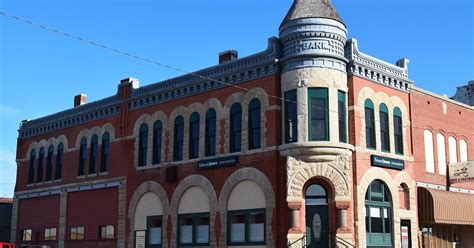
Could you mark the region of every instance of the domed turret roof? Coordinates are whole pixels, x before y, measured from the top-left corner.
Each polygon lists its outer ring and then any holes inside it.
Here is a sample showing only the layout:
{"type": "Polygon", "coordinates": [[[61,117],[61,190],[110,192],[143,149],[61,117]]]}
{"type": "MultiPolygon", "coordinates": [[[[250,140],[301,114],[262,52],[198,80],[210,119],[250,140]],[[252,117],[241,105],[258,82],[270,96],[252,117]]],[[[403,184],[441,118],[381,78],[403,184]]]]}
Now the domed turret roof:
{"type": "Polygon", "coordinates": [[[342,19],[333,6],[330,0],[294,0],[294,2],[282,23],[281,26],[292,20],[304,18],[326,18],[335,20],[341,22],[343,25],[344,23],[342,19]]]}

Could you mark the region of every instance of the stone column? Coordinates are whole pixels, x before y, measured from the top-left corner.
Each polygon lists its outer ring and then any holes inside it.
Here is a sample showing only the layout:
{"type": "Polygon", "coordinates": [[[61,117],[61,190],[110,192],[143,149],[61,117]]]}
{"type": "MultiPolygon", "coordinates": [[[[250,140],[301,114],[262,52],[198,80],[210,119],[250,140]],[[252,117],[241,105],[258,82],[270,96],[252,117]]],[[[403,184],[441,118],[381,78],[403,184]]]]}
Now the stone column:
{"type": "Polygon", "coordinates": [[[348,216],[347,211],[348,207],[341,207],[343,208],[338,208],[338,212],[339,218],[338,228],[343,229],[347,229],[348,227],[348,216]]]}
{"type": "Polygon", "coordinates": [[[63,248],[65,247],[65,243],[67,232],[66,228],[67,210],[67,196],[68,198],[67,188],[65,188],[61,190],[60,197],[60,208],[59,219],[58,240],[58,246],[59,248],[63,248]]]}
{"type": "Polygon", "coordinates": [[[17,233],[18,215],[18,209],[19,201],[15,194],[13,201],[12,207],[11,226],[11,231],[10,242],[14,244],[15,242],[16,244],[17,233]]]}
{"type": "Polygon", "coordinates": [[[120,248],[124,248],[125,246],[125,240],[126,218],[126,180],[122,180],[119,186],[119,192],[118,196],[119,200],[118,205],[119,203],[118,210],[118,219],[117,238],[117,247],[120,248]]]}

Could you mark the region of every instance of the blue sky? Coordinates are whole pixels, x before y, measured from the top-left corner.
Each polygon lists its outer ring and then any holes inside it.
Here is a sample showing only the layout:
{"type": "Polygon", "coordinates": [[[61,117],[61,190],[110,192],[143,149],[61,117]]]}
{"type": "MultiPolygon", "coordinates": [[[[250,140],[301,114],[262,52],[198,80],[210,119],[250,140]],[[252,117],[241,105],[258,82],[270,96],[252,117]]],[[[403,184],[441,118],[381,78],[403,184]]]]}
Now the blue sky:
{"type": "MultiPolygon", "coordinates": [[[[269,37],[278,35],[278,28],[292,1],[288,0],[133,0],[80,0],[0,0],[0,10],[120,49],[190,71],[215,65],[219,52],[230,49],[238,50],[241,57],[246,56],[265,49],[269,37]]],[[[0,16],[0,196],[12,196],[16,171],[15,160],[17,131],[20,120],[36,118],[72,107],[74,94],[87,93],[89,102],[115,94],[119,80],[128,77],[138,78],[142,86],[180,75],[174,71],[149,64],[94,47],[0,16]]],[[[403,57],[410,58],[409,74],[416,86],[441,94],[453,95],[457,86],[463,85],[474,78],[474,0],[332,0],[348,27],[349,37],[358,38],[360,51],[392,63],[403,57]]]]}

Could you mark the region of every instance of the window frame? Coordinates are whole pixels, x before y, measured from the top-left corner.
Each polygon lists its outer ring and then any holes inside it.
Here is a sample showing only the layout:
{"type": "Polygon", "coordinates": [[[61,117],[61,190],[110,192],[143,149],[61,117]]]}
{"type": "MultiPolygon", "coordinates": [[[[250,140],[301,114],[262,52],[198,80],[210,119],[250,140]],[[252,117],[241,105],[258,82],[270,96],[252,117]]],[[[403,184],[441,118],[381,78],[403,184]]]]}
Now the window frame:
{"type": "Polygon", "coordinates": [[[28,174],[28,184],[32,184],[35,183],[35,165],[36,155],[36,151],[34,148],[30,153],[29,169],[28,174]]]}
{"type": "Polygon", "coordinates": [[[103,173],[108,172],[109,168],[110,160],[110,134],[107,132],[106,132],[102,135],[101,154],[101,158],[100,173],[103,173]]]}
{"type": "Polygon", "coordinates": [[[205,131],[205,156],[207,157],[216,155],[217,135],[217,122],[216,113],[215,109],[211,108],[206,112],[205,131]]]}
{"type": "Polygon", "coordinates": [[[158,120],[154,123],[153,130],[153,139],[152,158],[152,163],[153,165],[157,164],[161,164],[161,160],[162,152],[161,153],[162,148],[163,130],[163,126],[162,121],[158,120]]]}
{"type": "Polygon", "coordinates": [[[89,158],[89,166],[88,175],[93,175],[97,174],[97,167],[98,147],[98,137],[97,135],[93,135],[91,139],[90,149],[89,158]]]}
{"type": "Polygon", "coordinates": [[[84,136],[81,140],[80,144],[79,155],[78,172],[78,176],[84,176],[85,174],[85,165],[87,157],[87,140],[84,136]]]}
{"type": "Polygon", "coordinates": [[[291,90],[284,93],[285,105],[285,143],[291,143],[298,142],[298,129],[297,98],[297,90],[295,89],[296,90],[291,90]],[[294,109],[295,110],[291,112],[289,111],[294,109]],[[290,132],[291,130],[291,134],[290,136],[290,132]]]}
{"type": "Polygon", "coordinates": [[[140,127],[139,131],[138,158],[138,167],[143,167],[147,166],[148,143],[148,136],[149,128],[147,124],[143,123],[140,127]]]}
{"type": "Polygon", "coordinates": [[[338,120],[339,138],[339,142],[344,143],[348,143],[347,126],[347,103],[346,96],[347,96],[346,92],[339,90],[338,93],[338,120]]]}
{"type": "Polygon", "coordinates": [[[189,128],[189,145],[188,143],[189,149],[189,159],[195,159],[199,158],[199,149],[200,129],[200,118],[199,113],[195,112],[193,112],[190,117],[189,128]]]}
{"type": "Polygon", "coordinates": [[[368,238],[370,234],[371,235],[375,235],[372,231],[372,227],[370,211],[371,208],[378,208],[380,211],[380,216],[382,224],[382,233],[374,232],[379,235],[385,235],[383,238],[385,242],[385,238],[390,237],[391,244],[386,243],[378,244],[370,243],[369,237],[367,241],[368,246],[376,245],[379,246],[383,245],[386,246],[392,246],[394,243],[394,234],[395,234],[393,222],[394,219],[393,214],[393,200],[388,187],[385,183],[379,180],[375,180],[370,183],[365,196],[364,200],[366,215],[365,214],[366,226],[366,234],[368,238]],[[376,192],[372,192],[372,186],[375,182],[381,185],[381,193],[376,192]],[[382,199],[381,201],[373,200],[372,198],[372,194],[382,199]],[[388,220],[386,223],[385,221],[384,210],[387,210],[388,220]],[[385,232],[387,227],[387,222],[390,226],[390,233],[385,232]]]}
{"type": "Polygon", "coordinates": [[[98,239],[101,240],[115,240],[116,238],[115,230],[115,226],[113,225],[100,225],[98,229],[98,239]],[[108,232],[107,232],[109,227],[112,227],[113,235],[113,237],[111,238],[108,237],[108,232]],[[102,232],[105,227],[105,237],[101,236],[103,235],[103,232],[102,232]]]}
{"type": "Polygon", "coordinates": [[[69,230],[69,240],[79,241],[84,240],[85,240],[85,227],[83,226],[77,226],[75,227],[70,227],[69,230]],[[82,234],[82,238],[78,238],[78,234],[82,234]],[[76,236],[77,237],[73,239],[73,232],[76,236]],[[82,233],[79,232],[80,229],[82,229],[82,233]],[[75,232],[72,231],[75,229],[75,232]]]}
{"type": "Polygon", "coordinates": [[[58,239],[58,235],[57,228],[53,227],[54,228],[46,228],[44,229],[44,233],[43,240],[46,241],[57,241],[58,239]],[[51,235],[53,230],[54,230],[55,235],[53,236],[51,235]],[[45,235],[48,233],[47,230],[48,232],[49,230],[49,235],[45,235]]]}
{"type": "Polygon", "coordinates": [[[231,106],[230,113],[230,124],[229,135],[230,133],[229,140],[230,144],[229,149],[230,153],[242,152],[242,126],[243,128],[242,121],[243,123],[242,114],[242,107],[240,103],[235,103],[231,106]],[[236,127],[234,124],[234,122],[240,124],[236,127]]]}
{"type": "Polygon", "coordinates": [[[253,150],[258,149],[262,147],[261,141],[262,135],[262,127],[261,122],[262,118],[261,109],[262,111],[260,99],[256,98],[253,98],[250,102],[248,108],[248,150],[253,150]]]}
{"type": "Polygon", "coordinates": [[[395,153],[399,155],[404,155],[404,142],[403,125],[403,121],[402,114],[401,110],[397,107],[395,107],[393,112],[393,116],[394,124],[393,122],[394,130],[394,139],[395,153]]]}
{"type": "Polygon", "coordinates": [[[251,246],[266,245],[267,236],[266,233],[267,229],[266,212],[266,208],[260,208],[256,209],[252,209],[236,210],[227,211],[227,246],[251,246]],[[250,224],[249,217],[253,214],[263,214],[264,222],[264,230],[263,235],[264,233],[263,241],[250,241],[250,224]],[[238,214],[245,215],[245,226],[244,230],[245,234],[245,241],[241,242],[234,242],[231,240],[232,220],[232,216],[238,214]]]}
{"type": "Polygon", "coordinates": [[[182,116],[178,116],[175,120],[174,125],[173,154],[173,161],[177,162],[178,161],[182,161],[184,158],[184,119],[182,116]]]}
{"type": "Polygon", "coordinates": [[[60,180],[62,176],[62,168],[64,152],[64,147],[63,143],[59,143],[58,145],[56,157],[56,165],[54,173],[54,180],[60,180]]]}
{"type": "Polygon", "coordinates": [[[54,150],[54,146],[52,145],[50,145],[48,149],[48,151],[46,161],[46,171],[45,180],[46,182],[54,180],[53,179],[53,168],[54,150]]]}
{"type": "Polygon", "coordinates": [[[208,246],[210,245],[211,235],[211,216],[210,212],[202,212],[200,213],[196,213],[178,214],[177,233],[177,243],[178,247],[185,246],[193,246],[191,247],[200,246],[208,246]],[[197,223],[197,219],[201,217],[208,217],[209,219],[209,227],[208,242],[206,243],[197,243],[196,239],[197,237],[196,233],[197,223]],[[181,243],[181,219],[183,218],[192,218],[192,242],[190,243],[181,243]]]}
{"type": "Polygon", "coordinates": [[[308,88],[308,141],[330,141],[330,133],[329,112],[329,92],[328,88],[323,88],[317,87],[315,88],[308,88]],[[324,124],[324,134],[323,132],[324,137],[318,137],[317,131],[312,128],[314,122],[316,123],[321,122],[324,124]],[[313,108],[313,101],[318,101],[320,100],[324,101],[325,106],[321,107],[319,106],[315,106],[315,117],[312,112],[313,108]],[[324,116],[319,116],[317,115],[323,112],[318,111],[324,111],[324,116]]]}
{"type": "Polygon", "coordinates": [[[145,247],[148,248],[161,248],[163,245],[163,216],[161,215],[157,215],[159,216],[147,216],[147,224],[145,234],[145,247]],[[153,220],[160,220],[161,222],[161,237],[160,244],[150,244],[149,240],[150,226],[151,221],[155,221],[153,220]]]}
{"type": "Polygon", "coordinates": [[[376,134],[375,121],[375,111],[373,102],[369,99],[366,99],[364,103],[364,113],[365,125],[366,143],[366,147],[367,149],[376,150],[377,144],[376,134]],[[368,113],[370,113],[371,117],[368,116],[368,113]],[[368,124],[370,124],[370,128],[368,124]],[[369,138],[370,135],[370,140],[369,138]]]}
{"type": "Polygon", "coordinates": [[[43,176],[44,173],[43,166],[45,151],[44,147],[41,147],[39,151],[38,161],[37,165],[36,182],[36,183],[40,183],[43,182],[44,179],[43,176]]]}
{"type": "Polygon", "coordinates": [[[33,234],[32,229],[24,229],[20,231],[20,235],[22,243],[23,242],[29,242],[33,241],[33,234]],[[29,239],[25,238],[27,237],[26,234],[29,233],[29,239]]]}
{"type": "Polygon", "coordinates": [[[379,107],[380,136],[381,148],[382,152],[385,152],[389,153],[391,152],[390,137],[390,127],[389,112],[387,107],[385,103],[381,103],[379,107]]]}

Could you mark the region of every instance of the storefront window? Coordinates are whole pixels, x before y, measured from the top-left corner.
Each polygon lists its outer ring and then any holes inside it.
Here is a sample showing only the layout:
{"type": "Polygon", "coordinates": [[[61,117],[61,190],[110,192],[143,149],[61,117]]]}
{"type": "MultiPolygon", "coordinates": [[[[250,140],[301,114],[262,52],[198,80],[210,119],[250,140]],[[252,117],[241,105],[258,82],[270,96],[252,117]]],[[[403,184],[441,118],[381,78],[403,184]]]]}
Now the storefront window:
{"type": "Polygon", "coordinates": [[[261,245],[265,244],[265,209],[257,209],[253,210],[248,210],[228,211],[228,228],[229,232],[228,233],[228,245],[261,245]]]}
{"type": "Polygon", "coordinates": [[[147,243],[147,247],[150,248],[156,248],[161,247],[162,243],[162,216],[150,216],[148,217],[147,218],[147,239],[146,237],[147,243]]]}
{"type": "Polygon", "coordinates": [[[377,180],[372,182],[366,194],[365,202],[366,208],[366,226],[367,242],[368,246],[392,246],[392,204],[390,194],[385,184],[377,180]]]}
{"type": "Polygon", "coordinates": [[[309,124],[309,141],[329,141],[329,119],[328,110],[329,106],[328,101],[328,89],[324,88],[312,88],[308,90],[308,102],[309,114],[308,118],[309,124]]]}
{"type": "Polygon", "coordinates": [[[210,218],[209,213],[200,213],[198,214],[186,214],[178,216],[178,224],[179,222],[178,231],[178,246],[192,246],[209,245],[209,241],[210,229],[209,230],[210,218]]]}
{"type": "Polygon", "coordinates": [[[297,142],[298,131],[297,122],[297,92],[296,90],[292,90],[285,93],[285,143],[288,143],[297,142]]]}

